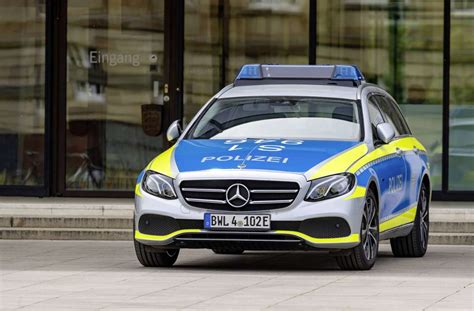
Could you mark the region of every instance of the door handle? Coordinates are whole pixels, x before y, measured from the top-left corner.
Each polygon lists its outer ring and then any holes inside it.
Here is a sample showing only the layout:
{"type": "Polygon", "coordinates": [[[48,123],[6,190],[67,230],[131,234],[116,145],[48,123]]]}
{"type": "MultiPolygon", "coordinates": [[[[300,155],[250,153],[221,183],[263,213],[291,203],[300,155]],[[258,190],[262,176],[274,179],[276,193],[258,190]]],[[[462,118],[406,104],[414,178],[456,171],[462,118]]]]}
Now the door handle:
{"type": "Polygon", "coordinates": [[[397,146],[396,150],[396,154],[399,156],[402,156],[403,155],[403,151],[399,148],[397,146]]]}

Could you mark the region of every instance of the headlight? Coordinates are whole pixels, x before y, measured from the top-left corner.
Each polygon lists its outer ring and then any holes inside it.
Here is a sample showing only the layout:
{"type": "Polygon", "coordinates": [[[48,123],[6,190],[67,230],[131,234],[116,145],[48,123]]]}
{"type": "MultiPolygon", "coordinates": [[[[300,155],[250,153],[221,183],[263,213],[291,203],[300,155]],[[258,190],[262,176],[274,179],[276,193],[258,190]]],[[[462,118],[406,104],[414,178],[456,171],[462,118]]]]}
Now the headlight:
{"type": "Polygon", "coordinates": [[[325,177],[321,178],[311,181],[310,188],[306,196],[305,200],[310,201],[317,201],[331,198],[339,196],[349,192],[353,187],[355,183],[355,175],[348,173],[344,173],[325,177]]]}
{"type": "Polygon", "coordinates": [[[147,171],[143,179],[142,186],[144,190],[148,193],[159,197],[165,199],[177,199],[176,193],[173,186],[173,182],[172,178],[156,173],[152,171],[147,171]]]}

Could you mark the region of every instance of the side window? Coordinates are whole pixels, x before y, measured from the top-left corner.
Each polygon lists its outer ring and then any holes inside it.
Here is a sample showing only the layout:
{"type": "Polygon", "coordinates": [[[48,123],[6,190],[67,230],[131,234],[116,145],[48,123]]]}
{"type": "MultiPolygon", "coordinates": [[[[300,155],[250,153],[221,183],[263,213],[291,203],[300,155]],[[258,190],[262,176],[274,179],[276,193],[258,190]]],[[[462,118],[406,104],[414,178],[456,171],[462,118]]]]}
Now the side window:
{"type": "Polygon", "coordinates": [[[376,98],[378,104],[385,120],[385,122],[391,123],[395,130],[396,136],[407,135],[411,134],[405,121],[398,108],[394,106],[395,104],[386,97],[377,95],[376,98]]]}
{"type": "Polygon", "coordinates": [[[384,120],[380,111],[375,102],[374,97],[375,96],[371,96],[368,100],[368,107],[369,117],[370,119],[374,142],[378,141],[379,140],[376,129],[377,125],[384,122],[384,120]]]}
{"type": "Polygon", "coordinates": [[[412,133],[405,118],[402,113],[400,108],[396,102],[389,98],[385,98],[393,108],[395,111],[402,125],[402,135],[411,135],[412,133]]]}

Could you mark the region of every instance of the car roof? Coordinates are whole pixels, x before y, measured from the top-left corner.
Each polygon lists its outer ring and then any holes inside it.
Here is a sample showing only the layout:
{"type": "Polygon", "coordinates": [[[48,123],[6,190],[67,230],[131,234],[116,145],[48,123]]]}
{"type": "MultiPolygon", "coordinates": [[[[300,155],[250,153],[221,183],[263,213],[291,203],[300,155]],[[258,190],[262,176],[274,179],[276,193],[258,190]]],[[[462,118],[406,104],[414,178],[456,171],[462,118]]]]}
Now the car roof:
{"type": "Polygon", "coordinates": [[[334,98],[353,100],[357,100],[358,88],[356,87],[337,86],[327,85],[316,85],[294,84],[267,84],[263,85],[239,86],[230,88],[217,95],[216,98],[254,97],[261,96],[288,96],[311,97],[334,98]]]}

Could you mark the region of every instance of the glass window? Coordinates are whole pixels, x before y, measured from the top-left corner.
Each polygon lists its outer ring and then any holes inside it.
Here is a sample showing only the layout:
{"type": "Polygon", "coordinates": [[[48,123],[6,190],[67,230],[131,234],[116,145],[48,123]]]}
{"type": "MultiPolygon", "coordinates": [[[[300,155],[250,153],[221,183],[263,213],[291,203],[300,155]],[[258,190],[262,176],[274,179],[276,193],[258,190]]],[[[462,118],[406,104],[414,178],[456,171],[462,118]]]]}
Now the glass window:
{"type": "Polygon", "coordinates": [[[229,5],[227,22],[229,31],[228,36],[228,64],[226,70],[226,81],[230,83],[234,80],[236,74],[242,65],[248,63],[308,64],[308,56],[309,4],[309,0],[249,0],[245,1],[226,1],[229,5]]]}
{"type": "Polygon", "coordinates": [[[391,124],[394,128],[395,132],[395,136],[408,135],[410,134],[409,130],[399,110],[395,107],[396,103],[393,102],[387,98],[383,96],[376,96],[377,102],[383,115],[385,121],[391,124]]]}
{"type": "Polygon", "coordinates": [[[374,96],[371,96],[368,101],[368,111],[371,124],[371,126],[373,137],[372,137],[374,142],[378,142],[379,138],[377,134],[377,128],[376,130],[377,125],[384,122],[382,115],[375,101],[375,100],[374,96]]]}
{"type": "Polygon", "coordinates": [[[335,100],[312,98],[286,97],[252,97],[239,98],[219,99],[211,105],[198,122],[191,130],[187,137],[193,139],[239,139],[250,138],[273,139],[312,139],[335,140],[360,140],[361,125],[358,119],[358,109],[355,102],[344,100],[335,100]]]}
{"type": "Polygon", "coordinates": [[[0,170],[0,185],[19,185],[36,186],[44,184],[44,171],[45,97],[45,8],[44,1],[26,0],[24,1],[1,1],[0,6],[1,17],[0,22],[0,76],[0,170]]]}
{"type": "Polygon", "coordinates": [[[223,80],[221,72],[222,49],[221,26],[222,18],[221,20],[222,9],[219,5],[219,0],[193,0],[191,1],[185,1],[184,60],[184,79],[183,83],[184,93],[184,121],[189,122],[195,114],[219,89],[223,80]]]}
{"type": "Polygon", "coordinates": [[[143,0],[133,1],[92,1],[68,0],[67,48],[68,54],[66,164],[66,174],[65,181],[67,190],[125,190],[129,191],[133,188],[137,174],[154,156],[162,150],[162,139],[159,135],[163,98],[162,100],[164,41],[164,1],[143,0]],[[149,119],[157,121],[149,127],[142,127],[149,119]]]}
{"type": "Polygon", "coordinates": [[[448,189],[459,191],[474,191],[474,37],[472,33],[474,29],[474,1],[467,1],[453,0],[451,10],[451,38],[450,81],[450,109],[449,132],[449,168],[448,189]]]}
{"type": "MultiPolygon", "coordinates": [[[[391,1],[341,0],[317,1],[317,39],[316,59],[319,64],[331,63],[358,64],[369,83],[375,83],[388,90],[398,103],[413,133],[426,147],[431,161],[433,188],[438,191],[441,187],[442,119],[443,65],[443,20],[444,16],[443,1],[433,0],[419,0],[413,1],[395,0],[391,1]]],[[[462,40],[472,40],[468,35],[462,40]]],[[[466,66],[465,73],[470,72],[466,66]]]]}

